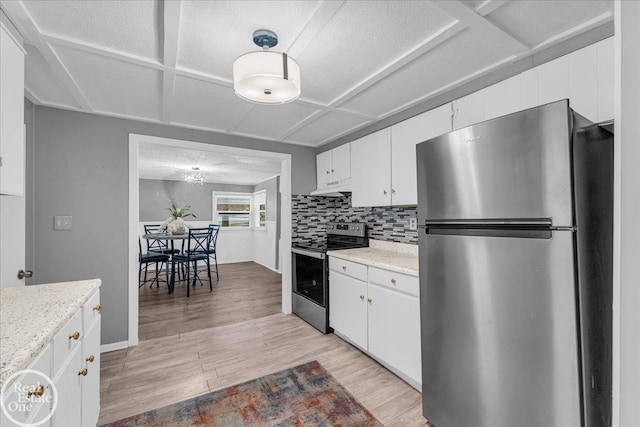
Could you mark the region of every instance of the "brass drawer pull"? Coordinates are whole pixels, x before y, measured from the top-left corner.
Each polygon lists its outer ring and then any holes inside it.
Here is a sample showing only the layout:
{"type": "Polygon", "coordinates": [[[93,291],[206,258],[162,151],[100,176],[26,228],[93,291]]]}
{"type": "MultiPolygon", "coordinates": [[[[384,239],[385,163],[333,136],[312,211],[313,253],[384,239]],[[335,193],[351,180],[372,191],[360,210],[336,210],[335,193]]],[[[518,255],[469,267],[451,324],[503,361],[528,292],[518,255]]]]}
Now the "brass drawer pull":
{"type": "Polygon", "coordinates": [[[363,300],[364,300],[365,296],[364,298],[364,295],[360,295],[360,299],[363,300]]]}
{"type": "Polygon", "coordinates": [[[371,304],[372,303],[372,299],[370,298],[368,298],[367,301],[371,304]]]}
{"type": "Polygon", "coordinates": [[[99,304],[93,307],[93,309],[94,311],[99,312],[101,311],[101,305],[99,304]]]}
{"type": "Polygon", "coordinates": [[[77,331],[73,333],[74,334],[69,335],[69,339],[71,339],[78,340],[80,336],[80,333],[77,331]]]}
{"type": "Polygon", "coordinates": [[[34,390],[29,390],[28,393],[28,397],[34,396],[39,397],[43,395],[44,393],[44,386],[39,384],[34,390]]]}
{"type": "Polygon", "coordinates": [[[83,369],[82,370],[78,372],[78,376],[86,376],[88,372],[89,371],[85,368],[83,369]]]}
{"type": "Polygon", "coordinates": [[[342,266],[343,271],[346,271],[347,267],[346,266],[342,266]]]}
{"type": "Polygon", "coordinates": [[[86,358],[86,361],[91,363],[94,362],[95,358],[94,355],[90,355],[90,356],[86,358]]]}
{"type": "Polygon", "coordinates": [[[393,277],[391,280],[391,283],[394,285],[396,285],[396,281],[393,277]]]}

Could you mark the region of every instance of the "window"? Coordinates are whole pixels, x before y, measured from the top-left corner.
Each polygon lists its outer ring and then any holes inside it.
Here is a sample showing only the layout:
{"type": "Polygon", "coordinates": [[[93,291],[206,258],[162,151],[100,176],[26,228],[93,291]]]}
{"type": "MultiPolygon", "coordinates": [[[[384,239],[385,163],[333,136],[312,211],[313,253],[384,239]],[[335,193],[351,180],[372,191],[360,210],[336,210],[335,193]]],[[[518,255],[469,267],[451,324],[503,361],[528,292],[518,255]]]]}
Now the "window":
{"type": "Polygon", "coordinates": [[[266,190],[262,190],[254,194],[254,227],[259,228],[266,228],[266,190]]]}
{"type": "Polygon", "coordinates": [[[214,216],[213,221],[224,228],[247,228],[251,227],[251,217],[252,195],[243,193],[214,193],[214,216]]]}

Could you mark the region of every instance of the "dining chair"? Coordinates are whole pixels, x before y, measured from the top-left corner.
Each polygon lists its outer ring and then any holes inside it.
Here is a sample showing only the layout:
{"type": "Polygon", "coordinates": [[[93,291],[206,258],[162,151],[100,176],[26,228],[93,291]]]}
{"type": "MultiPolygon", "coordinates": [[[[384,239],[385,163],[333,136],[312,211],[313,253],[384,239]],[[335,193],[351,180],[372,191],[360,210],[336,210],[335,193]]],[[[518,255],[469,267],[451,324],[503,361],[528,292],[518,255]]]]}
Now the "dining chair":
{"type": "Polygon", "coordinates": [[[208,252],[209,256],[214,258],[216,270],[215,272],[216,274],[216,280],[219,281],[218,265],[217,258],[217,240],[219,231],[221,226],[218,224],[209,224],[209,227],[212,231],[209,244],[209,248],[208,252]]]}
{"type": "MultiPolygon", "coordinates": [[[[147,239],[147,251],[170,255],[176,253],[182,252],[184,248],[178,249],[169,248],[166,242],[162,240],[156,239],[147,239]]],[[[145,234],[152,234],[161,232],[162,228],[161,224],[145,224],[144,226],[145,234]]]]}
{"type": "MultiPolygon", "coordinates": [[[[159,275],[162,264],[167,264],[168,267],[168,262],[170,258],[168,255],[155,252],[142,253],[142,246],[140,237],[138,238],[139,248],[139,272],[138,276],[139,280],[139,288],[143,286],[147,283],[147,275],[149,264],[156,264],[155,273],[155,277],[151,282],[151,288],[154,282],[155,282],[158,288],[160,283],[159,275]],[[140,279],[144,267],[144,280],[140,281],[140,279]]],[[[165,269],[166,279],[167,284],[169,283],[168,268],[165,269]]]]}
{"type": "Polygon", "coordinates": [[[203,285],[202,279],[198,275],[197,265],[199,261],[204,261],[206,264],[210,287],[210,291],[213,291],[210,264],[209,250],[211,241],[212,228],[208,227],[206,228],[190,228],[186,251],[180,254],[173,255],[172,260],[172,270],[175,271],[175,264],[179,263],[186,266],[186,277],[187,297],[190,296],[190,285],[195,286],[197,280],[203,285]],[[191,277],[191,265],[193,265],[193,277],[191,277]]]}

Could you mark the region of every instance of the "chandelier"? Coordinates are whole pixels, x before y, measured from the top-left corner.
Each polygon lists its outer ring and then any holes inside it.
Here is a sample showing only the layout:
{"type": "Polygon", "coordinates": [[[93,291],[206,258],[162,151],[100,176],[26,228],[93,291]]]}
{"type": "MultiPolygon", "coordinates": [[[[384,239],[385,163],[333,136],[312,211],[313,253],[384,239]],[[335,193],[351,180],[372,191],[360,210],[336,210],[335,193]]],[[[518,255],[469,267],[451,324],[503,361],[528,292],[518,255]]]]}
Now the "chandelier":
{"type": "Polygon", "coordinates": [[[205,181],[205,180],[204,176],[200,173],[200,169],[197,167],[193,167],[192,169],[193,171],[189,174],[185,174],[184,178],[186,182],[196,185],[203,185],[205,181]]]}
{"type": "Polygon", "coordinates": [[[261,29],[254,32],[253,37],[253,42],[264,50],[246,53],[237,58],[233,65],[233,83],[235,93],[240,97],[251,102],[262,104],[283,104],[293,101],[300,96],[300,69],[296,61],[284,53],[269,51],[269,48],[274,47],[278,42],[277,35],[272,31],[261,29]]]}

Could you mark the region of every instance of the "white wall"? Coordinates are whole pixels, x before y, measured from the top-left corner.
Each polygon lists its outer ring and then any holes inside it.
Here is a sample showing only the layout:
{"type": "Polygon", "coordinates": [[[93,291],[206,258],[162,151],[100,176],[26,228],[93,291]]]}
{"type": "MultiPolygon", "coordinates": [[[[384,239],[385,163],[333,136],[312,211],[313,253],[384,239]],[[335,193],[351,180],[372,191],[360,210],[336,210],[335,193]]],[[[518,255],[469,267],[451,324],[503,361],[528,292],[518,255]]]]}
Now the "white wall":
{"type": "Polygon", "coordinates": [[[276,261],[277,253],[275,247],[277,240],[276,230],[277,231],[276,221],[266,221],[266,230],[261,230],[257,229],[253,230],[253,261],[254,261],[272,270],[277,270],[277,259],[276,261]]]}

